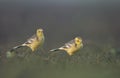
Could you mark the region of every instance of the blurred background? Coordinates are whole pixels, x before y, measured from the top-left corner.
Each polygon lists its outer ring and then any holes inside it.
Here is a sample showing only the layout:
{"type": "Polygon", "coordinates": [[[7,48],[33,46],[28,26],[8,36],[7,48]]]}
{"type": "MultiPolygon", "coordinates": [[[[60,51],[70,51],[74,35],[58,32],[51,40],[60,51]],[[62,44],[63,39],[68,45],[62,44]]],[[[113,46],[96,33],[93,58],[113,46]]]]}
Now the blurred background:
{"type": "MultiPolygon", "coordinates": [[[[108,44],[114,48],[119,48],[120,44],[120,35],[119,37],[120,29],[120,1],[118,0],[109,0],[111,1],[103,0],[0,0],[0,51],[3,52],[10,50],[11,48],[15,46],[23,43],[30,37],[34,34],[37,28],[43,28],[45,36],[45,43],[44,47],[45,51],[47,51],[52,48],[59,47],[65,43],[66,42],[72,39],[77,36],[78,36],[82,37],[85,44],[91,44],[100,45],[102,46],[108,44]]],[[[111,51],[114,52],[114,50],[111,51]]],[[[107,76],[104,77],[107,78],[107,76]]]]}
{"type": "Polygon", "coordinates": [[[89,1],[85,0],[63,0],[59,1],[55,0],[48,0],[50,1],[44,0],[34,0],[26,1],[28,0],[15,1],[17,0],[3,1],[1,0],[0,3],[0,44],[1,48],[0,49],[8,49],[14,46],[22,43],[26,41],[26,39],[32,36],[35,32],[37,28],[43,28],[44,30],[45,35],[46,39],[46,47],[51,48],[55,46],[56,45],[63,44],[63,43],[72,39],[77,36],[81,36],[84,40],[91,40],[105,43],[104,42],[108,41],[113,42],[117,45],[119,45],[120,36],[119,35],[120,31],[119,30],[120,28],[119,23],[120,25],[119,19],[120,21],[120,8],[119,1],[90,0],[89,1]]]}

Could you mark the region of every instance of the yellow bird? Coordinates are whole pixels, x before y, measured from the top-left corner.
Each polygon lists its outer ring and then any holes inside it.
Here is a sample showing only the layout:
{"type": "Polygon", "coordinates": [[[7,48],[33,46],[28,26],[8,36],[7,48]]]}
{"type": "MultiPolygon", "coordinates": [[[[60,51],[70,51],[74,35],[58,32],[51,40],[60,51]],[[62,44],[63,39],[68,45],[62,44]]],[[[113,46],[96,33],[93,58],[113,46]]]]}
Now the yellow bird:
{"type": "Polygon", "coordinates": [[[33,52],[37,50],[37,49],[43,45],[45,39],[44,38],[43,29],[37,29],[36,32],[37,33],[30,38],[24,43],[23,44],[12,48],[10,51],[11,52],[18,48],[25,46],[29,47],[32,51],[33,52]]]}
{"type": "Polygon", "coordinates": [[[69,55],[71,56],[72,55],[82,47],[83,47],[82,38],[78,37],[75,37],[75,38],[67,43],[63,46],[59,48],[50,50],[51,51],[66,51],[68,54],[69,55]]]}

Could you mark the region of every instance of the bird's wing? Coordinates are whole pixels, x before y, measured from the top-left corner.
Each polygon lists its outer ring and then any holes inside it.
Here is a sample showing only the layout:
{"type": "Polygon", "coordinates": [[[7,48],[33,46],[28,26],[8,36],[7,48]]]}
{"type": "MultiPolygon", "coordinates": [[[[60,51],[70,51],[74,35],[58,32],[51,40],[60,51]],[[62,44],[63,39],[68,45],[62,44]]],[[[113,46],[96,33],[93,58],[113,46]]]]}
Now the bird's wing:
{"type": "Polygon", "coordinates": [[[61,47],[65,48],[69,48],[73,46],[74,44],[74,40],[69,41],[67,44],[66,42],[64,46],[61,47]]]}
{"type": "Polygon", "coordinates": [[[21,45],[24,45],[31,44],[35,39],[36,41],[36,35],[34,35],[28,39],[24,44],[21,45]]]}

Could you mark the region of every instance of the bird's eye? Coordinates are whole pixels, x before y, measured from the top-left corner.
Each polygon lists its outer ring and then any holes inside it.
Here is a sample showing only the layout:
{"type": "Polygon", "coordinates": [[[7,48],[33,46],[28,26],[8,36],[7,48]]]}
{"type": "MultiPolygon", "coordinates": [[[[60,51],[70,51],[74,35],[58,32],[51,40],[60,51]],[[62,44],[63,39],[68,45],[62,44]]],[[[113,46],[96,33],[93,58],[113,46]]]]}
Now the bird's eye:
{"type": "Polygon", "coordinates": [[[78,42],[80,42],[80,40],[75,40],[78,42]]]}
{"type": "Polygon", "coordinates": [[[38,30],[38,34],[39,33],[42,31],[38,30]]]}

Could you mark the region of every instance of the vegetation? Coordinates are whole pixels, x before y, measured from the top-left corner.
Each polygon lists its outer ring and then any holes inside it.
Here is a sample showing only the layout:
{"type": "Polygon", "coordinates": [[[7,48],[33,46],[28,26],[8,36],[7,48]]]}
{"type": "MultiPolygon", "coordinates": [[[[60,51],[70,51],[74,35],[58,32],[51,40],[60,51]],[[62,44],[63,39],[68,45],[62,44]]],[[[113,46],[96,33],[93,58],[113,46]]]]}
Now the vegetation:
{"type": "MultiPolygon", "coordinates": [[[[74,78],[72,77],[77,78],[119,78],[120,76],[119,74],[120,70],[119,71],[120,65],[120,55],[119,50],[118,50],[111,44],[107,44],[101,45],[91,44],[87,44],[78,52],[77,52],[72,56],[67,55],[67,53],[65,52],[60,52],[48,53],[50,52],[43,53],[40,51],[39,51],[34,54],[30,54],[27,56],[23,58],[13,57],[15,58],[8,59],[3,63],[0,64],[0,78],[74,78]]],[[[29,51],[28,53],[30,53],[29,51]]]]}

